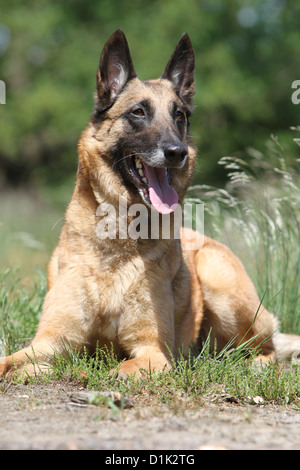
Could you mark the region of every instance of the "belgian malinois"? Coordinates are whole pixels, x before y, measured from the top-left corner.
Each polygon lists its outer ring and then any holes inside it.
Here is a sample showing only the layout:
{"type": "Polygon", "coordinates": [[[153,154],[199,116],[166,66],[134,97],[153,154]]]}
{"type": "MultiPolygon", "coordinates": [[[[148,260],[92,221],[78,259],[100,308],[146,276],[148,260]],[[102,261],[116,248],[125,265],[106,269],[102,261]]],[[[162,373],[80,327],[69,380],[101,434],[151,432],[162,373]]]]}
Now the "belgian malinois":
{"type": "MultiPolygon", "coordinates": [[[[157,213],[160,228],[166,216],[173,225],[175,208],[182,205],[196,165],[196,152],[189,135],[189,121],[193,108],[194,82],[194,51],[188,35],[183,34],[160,79],[141,81],[136,75],[124,33],[118,29],[104,46],[97,75],[97,91],[95,97],[95,108],[89,124],[82,134],[78,146],[79,162],[75,189],[65,217],[65,222],[58,245],[50,261],[48,273],[48,290],[36,336],[29,347],[0,360],[0,376],[25,370],[29,376],[51,366],[51,358],[56,351],[64,351],[67,345],[78,351],[85,347],[92,352],[98,343],[100,347],[112,344],[116,355],[126,359],[120,366],[119,375],[133,374],[137,377],[144,371],[160,371],[171,367],[171,357],[181,351],[186,352],[191,344],[197,344],[210,333],[210,341],[220,350],[231,340],[235,344],[253,337],[253,347],[260,345],[261,359],[276,358],[275,344],[281,341],[287,353],[291,352],[293,338],[281,334],[273,335],[278,327],[275,317],[262,306],[253,285],[241,263],[227,247],[196,232],[183,229],[180,237],[139,237],[121,236],[120,225],[115,229],[115,237],[99,237],[99,223],[104,220],[103,208],[112,207],[118,219],[121,211],[120,199],[126,202],[129,208],[136,204],[146,209],[148,214],[157,213]]],[[[122,220],[123,228],[128,228],[134,218],[128,211],[122,220]]]]}

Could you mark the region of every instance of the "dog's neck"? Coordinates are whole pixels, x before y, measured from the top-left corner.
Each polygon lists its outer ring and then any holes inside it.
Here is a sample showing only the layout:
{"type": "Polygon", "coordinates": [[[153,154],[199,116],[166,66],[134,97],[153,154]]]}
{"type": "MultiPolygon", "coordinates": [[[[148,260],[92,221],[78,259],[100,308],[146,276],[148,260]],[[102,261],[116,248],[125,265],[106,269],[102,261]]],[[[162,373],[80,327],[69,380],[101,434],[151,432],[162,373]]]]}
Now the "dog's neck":
{"type": "Polygon", "coordinates": [[[85,238],[98,246],[101,250],[114,245],[116,250],[123,250],[152,252],[153,256],[149,258],[157,258],[157,255],[161,250],[157,248],[164,246],[164,250],[171,244],[179,242],[179,237],[177,233],[174,229],[174,218],[173,213],[163,224],[161,215],[143,205],[147,220],[141,219],[138,213],[138,220],[134,215],[130,214],[130,207],[120,204],[116,207],[111,205],[113,212],[113,217],[112,223],[116,222],[115,232],[113,225],[109,228],[113,231],[106,238],[105,231],[107,228],[106,222],[110,219],[105,219],[108,215],[105,209],[109,209],[109,205],[105,199],[105,195],[98,191],[96,192],[89,181],[80,175],[77,175],[77,180],[72,199],[66,214],[66,222],[72,232],[76,232],[80,238],[85,238]],[[136,226],[144,222],[144,227],[136,226]],[[114,242],[118,239],[118,243],[114,242]]]}

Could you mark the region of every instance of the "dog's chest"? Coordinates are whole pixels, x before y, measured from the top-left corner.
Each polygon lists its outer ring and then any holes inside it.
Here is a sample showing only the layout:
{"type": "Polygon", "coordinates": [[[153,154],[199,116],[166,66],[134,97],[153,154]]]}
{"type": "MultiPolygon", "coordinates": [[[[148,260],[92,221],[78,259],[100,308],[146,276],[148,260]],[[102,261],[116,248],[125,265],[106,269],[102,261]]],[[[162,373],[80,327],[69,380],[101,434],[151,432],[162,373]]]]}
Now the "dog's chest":
{"type": "Polygon", "coordinates": [[[118,332],[118,328],[122,318],[123,314],[130,306],[134,302],[138,303],[141,298],[138,294],[140,285],[145,284],[146,274],[143,263],[138,257],[125,263],[117,269],[106,269],[100,272],[97,277],[97,295],[98,299],[97,306],[97,325],[99,329],[99,333],[109,340],[114,340],[118,332]]]}
{"type": "Polygon", "coordinates": [[[137,256],[126,262],[121,266],[114,270],[113,269],[103,270],[97,277],[98,302],[97,315],[97,325],[99,334],[107,340],[111,341],[115,340],[118,335],[119,327],[125,317],[138,316],[144,309],[147,316],[155,305],[155,300],[153,296],[158,295],[157,289],[165,282],[170,283],[173,276],[173,263],[169,263],[165,260],[149,265],[144,258],[137,256]]]}

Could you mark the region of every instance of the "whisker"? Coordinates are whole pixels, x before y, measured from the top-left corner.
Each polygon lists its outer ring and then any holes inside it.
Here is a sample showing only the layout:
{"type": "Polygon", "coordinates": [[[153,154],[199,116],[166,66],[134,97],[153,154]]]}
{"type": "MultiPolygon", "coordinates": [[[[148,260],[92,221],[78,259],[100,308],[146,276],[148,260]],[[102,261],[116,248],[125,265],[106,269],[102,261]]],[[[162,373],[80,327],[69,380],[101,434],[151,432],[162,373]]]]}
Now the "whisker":
{"type": "Polygon", "coordinates": [[[129,158],[130,153],[129,155],[125,155],[125,156],[121,158],[116,161],[113,162],[112,168],[115,168],[118,164],[124,160],[127,160],[125,159],[129,158]]]}
{"type": "Polygon", "coordinates": [[[118,164],[124,160],[128,158],[131,158],[136,156],[147,155],[147,153],[145,152],[133,153],[129,152],[131,153],[126,154],[122,157],[116,161],[114,162],[113,163],[113,168],[118,164]]]}

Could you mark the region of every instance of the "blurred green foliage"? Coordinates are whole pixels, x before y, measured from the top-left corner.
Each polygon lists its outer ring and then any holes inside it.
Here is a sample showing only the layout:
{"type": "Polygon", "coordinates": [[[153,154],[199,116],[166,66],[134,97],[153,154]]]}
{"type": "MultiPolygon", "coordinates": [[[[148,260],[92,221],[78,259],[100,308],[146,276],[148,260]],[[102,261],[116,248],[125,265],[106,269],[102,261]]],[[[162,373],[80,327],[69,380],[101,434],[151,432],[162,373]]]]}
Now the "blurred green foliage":
{"type": "MultiPolygon", "coordinates": [[[[156,78],[161,74],[181,34],[186,31],[190,35],[195,48],[197,63],[196,84],[197,88],[196,105],[191,131],[199,150],[199,161],[196,182],[222,184],[223,170],[216,162],[224,155],[236,155],[250,146],[262,150],[271,134],[278,135],[283,145],[293,137],[290,127],[299,124],[300,105],[291,103],[292,82],[300,78],[299,30],[300,3],[290,0],[91,0],[0,0],[0,79],[6,83],[6,105],[0,105],[0,184],[18,184],[26,182],[58,183],[75,172],[77,165],[76,147],[78,138],[92,111],[96,69],[103,45],[115,29],[122,28],[128,39],[136,70],[141,79],[156,78]]],[[[294,161],[299,147],[289,148],[289,158],[294,161]]]]}

